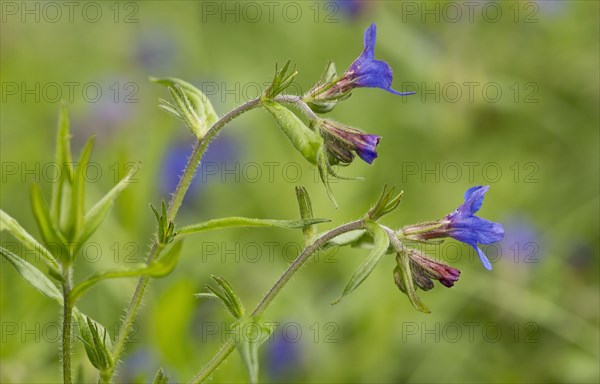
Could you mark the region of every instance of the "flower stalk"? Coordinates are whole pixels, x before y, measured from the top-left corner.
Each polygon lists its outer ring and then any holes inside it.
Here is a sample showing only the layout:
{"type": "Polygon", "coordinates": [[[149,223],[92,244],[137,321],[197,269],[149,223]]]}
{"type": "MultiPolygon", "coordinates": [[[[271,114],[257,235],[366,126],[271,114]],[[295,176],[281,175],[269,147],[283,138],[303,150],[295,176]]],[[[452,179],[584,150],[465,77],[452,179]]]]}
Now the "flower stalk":
{"type": "MultiPolygon", "coordinates": [[[[314,254],[320,250],[323,245],[338,236],[351,231],[363,229],[365,226],[364,220],[360,219],[337,227],[317,238],[313,243],[307,246],[280,277],[254,309],[251,316],[261,316],[295,274],[310,258],[314,254]]],[[[189,384],[195,384],[200,383],[207,379],[226,359],[231,352],[235,349],[233,339],[229,338],[222,346],[208,363],[190,380],[189,384]]]]}
{"type": "Polygon", "coordinates": [[[63,290],[63,298],[62,347],[63,380],[64,384],[70,384],[72,380],[71,354],[72,350],[71,342],[72,336],[72,304],[70,298],[70,294],[73,282],[73,270],[72,265],[63,265],[63,272],[62,276],[63,280],[62,286],[63,290]]]}

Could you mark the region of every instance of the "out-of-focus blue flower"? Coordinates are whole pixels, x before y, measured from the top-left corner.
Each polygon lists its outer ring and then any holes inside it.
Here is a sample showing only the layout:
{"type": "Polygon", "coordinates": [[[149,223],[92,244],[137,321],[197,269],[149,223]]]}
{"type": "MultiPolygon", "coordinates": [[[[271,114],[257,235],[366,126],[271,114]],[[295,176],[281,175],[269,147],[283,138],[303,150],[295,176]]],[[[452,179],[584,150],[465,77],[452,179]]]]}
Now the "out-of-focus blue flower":
{"type": "Polygon", "coordinates": [[[502,257],[508,261],[516,263],[531,264],[538,263],[540,254],[538,233],[532,223],[522,217],[511,217],[504,221],[505,235],[500,244],[502,257]]]}
{"type": "MultiPolygon", "coordinates": [[[[234,162],[239,156],[237,146],[233,139],[225,134],[222,134],[214,139],[204,154],[202,160],[186,196],[184,203],[188,200],[189,196],[193,196],[201,190],[203,185],[212,182],[215,178],[219,176],[219,170],[223,169],[227,163],[234,162]],[[210,174],[206,173],[207,168],[211,170],[210,174]]],[[[166,154],[161,171],[160,184],[163,195],[168,195],[174,192],[183,171],[192,152],[193,147],[190,141],[184,142],[177,142],[169,148],[166,154]]]]}
{"type": "MultiPolygon", "coordinates": [[[[156,353],[152,349],[146,348],[140,348],[129,354],[125,359],[117,374],[117,381],[125,383],[144,382],[150,381],[160,365],[156,353]]],[[[169,378],[174,382],[176,382],[175,373],[163,365],[163,369],[169,378]]]]}
{"type": "Polygon", "coordinates": [[[295,340],[288,337],[285,331],[276,331],[274,335],[274,339],[266,345],[266,372],[271,381],[276,382],[286,381],[290,382],[294,382],[294,376],[300,371],[301,365],[301,352],[299,340],[295,340]]]}
{"type": "Polygon", "coordinates": [[[321,120],[318,124],[319,130],[324,140],[328,153],[333,159],[332,164],[340,163],[347,164],[351,163],[354,157],[353,151],[363,160],[369,164],[371,164],[377,156],[376,149],[381,137],[373,134],[367,134],[359,130],[341,124],[331,120],[321,120]]]}
{"type": "Polygon", "coordinates": [[[158,28],[143,28],[134,41],[132,52],[133,52],[135,61],[143,68],[151,72],[164,72],[169,70],[177,61],[178,49],[177,40],[173,35],[170,30],[158,28]]]}
{"type": "Polygon", "coordinates": [[[334,6],[336,11],[338,10],[347,17],[354,19],[358,18],[367,8],[369,6],[369,2],[365,0],[336,0],[328,2],[334,6]]]}
{"type": "Polygon", "coordinates": [[[474,215],[481,208],[485,193],[489,190],[489,186],[477,186],[468,189],[464,195],[465,202],[453,212],[446,216],[443,221],[447,223],[446,235],[471,246],[476,250],[482,262],[486,269],[491,270],[492,267],[490,262],[483,252],[478,246],[478,244],[491,244],[502,240],[504,235],[504,229],[502,225],[485,219],[480,218],[474,215]]]}
{"type": "Polygon", "coordinates": [[[468,189],[464,197],[465,201],[453,212],[447,215],[442,219],[436,222],[423,223],[401,229],[401,232],[406,238],[423,241],[436,238],[451,237],[472,246],[478,254],[481,261],[486,269],[491,270],[492,268],[491,263],[484,253],[478,246],[478,244],[491,244],[502,240],[504,236],[504,229],[501,224],[477,217],[475,214],[481,208],[485,194],[488,190],[490,186],[477,186],[468,189]]]}

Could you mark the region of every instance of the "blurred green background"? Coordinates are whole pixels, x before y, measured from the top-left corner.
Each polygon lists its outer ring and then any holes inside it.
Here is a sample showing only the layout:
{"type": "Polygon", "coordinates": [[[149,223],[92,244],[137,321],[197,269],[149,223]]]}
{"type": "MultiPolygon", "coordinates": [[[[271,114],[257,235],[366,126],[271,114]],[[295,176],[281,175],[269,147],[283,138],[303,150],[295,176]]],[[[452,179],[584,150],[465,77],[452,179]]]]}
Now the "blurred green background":
{"type": "MultiPolygon", "coordinates": [[[[440,286],[419,294],[432,310],[430,316],[417,312],[392,281],[393,257],[385,259],[362,286],[339,305],[330,306],[367,253],[364,249],[337,249],[307,264],[267,311],[266,318],[279,323],[274,339],[261,349],[262,382],[599,382],[599,347],[599,3],[595,1],[465,2],[238,2],[148,1],[81,3],[73,8],[64,2],[3,2],[0,40],[2,184],[0,206],[38,237],[28,198],[30,184],[38,182],[48,194],[51,188],[54,139],[60,98],[69,105],[75,154],[91,134],[97,137],[88,189],[89,204],[106,192],[129,166],[141,165],[135,179],[77,261],[78,279],[98,269],[144,259],[155,223],[149,206],[168,198],[194,141],[183,125],[157,108],[158,98],[168,96],[165,89],[146,80],[150,76],[175,76],[195,84],[209,95],[219,115],[252,97],[271,79],[275,64],[291,59],[299,71],[295,90],[307,90],[319,77],[329,59],[342,71],[362,52],[362,32],[372,21],[378,25],[377,58],[388,62],[394,70],[394,89],[418,92],[406,99],[375,89],[358,89],[329,115],[337,120],[383,136],[378,158],[371,167],[358,160],[340,173],[349,176],[364,176],[365,181],[341,181],[332,185],[340,207],[336,210],[315,178],[315,169],[303,161],[264,110],[251,111],[225,128],[207,154],[205,163],[177,221],[182,225],[232,215],[268,218],[297,218],[294,185],[305,185],[312,196],[315,215],[333,219],[332,226],[360,217],[375,200],[385,183],[406,191],[401,207],[383,221],[393,227],[441,217],[461,204],[464,191],[472,185],[492,185],[479,216],[505,224],[506,240],[486,248],[495,269],[486,272],[470,247],[451,241],[425,250],[461,269],[461,279],[451,290],[440,286]]],[[[219,304],[194,299],[214,273],[229,278],[248,308],[254,305],[285,269],[303,241],[299,231],[241,229],[208,233],[187,239],[180,262],[170,277],[152,282],[117,377],[117,382],[146,382],[163,366],[173,382],[188,380],[211,357],[225,337],[230,318],[219,304]]],[[[35,291],[3,260],[0,273],[2,330],[0,382],[59,382],[58,306],[35,291]]],[[[114,333],[133,291],[136,279],[107,280],[90,291],[78,306],[114,333]]],[[[213,376],[214,382],[246,382],[245,370],[236,352],[213,376]]],[[[87,381],[95,381],[94,368],[87,361],[80,342],[74,354],[87,381]]],[[[3,244],[15,241],[2,233],[3,244]]]]}

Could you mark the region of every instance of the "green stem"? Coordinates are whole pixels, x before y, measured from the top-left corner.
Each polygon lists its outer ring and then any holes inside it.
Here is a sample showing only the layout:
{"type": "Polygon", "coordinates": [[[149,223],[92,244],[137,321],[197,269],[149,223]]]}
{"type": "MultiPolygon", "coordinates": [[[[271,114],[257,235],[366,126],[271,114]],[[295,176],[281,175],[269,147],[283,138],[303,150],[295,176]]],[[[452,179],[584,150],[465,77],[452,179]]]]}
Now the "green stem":
{"type": "Polygon", "coordinates": [[[70,292],[72,288],[72,275],[73,273],[71,265],[65,265],[63,268],[63,281],[62,285],[63,289],[63,312],[62,335],[62,354],[63,376],[63,380],[64,384],[71,384],[72,380],[71,355],[71,342],[72,320],[72,306],[70,298],[70,292]]]}
{"type": "MultiPolygon", "coordinates": [[[[200,162],[203,154],[210,142],[224,126],[232,120],[245,112],[260,106],[260,99],[256,98],[249,101],[234,109],[214,123],[212,127],[207,131],[206,135],[196,142],[192,153],[184,170],[183,174],[169,203],[167,213],[167,217],[168,221],[174,221],[200,162]]],[[[150,277],[148,276],[140,277],[131,301],[124,318],[116,338],[112,353],[113,360],[115,364],[105,376],[100,378],[100,382],[105,383],[109,382],[113,375],[128,336],[138,311],[150,277]]],[[[156,236],[152,245],[146,261],[148,265],[153,259],[159,255],[163,248],[158,242],[158,236],[156,236]]]]}
{"type": "MultiPolygon", "coordinates": [[[[271,288],[251,313],[251,316],[258,316],[262,314],[299,269],[304,265],[306,261],[328,241],[342,234],[350,231],[364,228],[364,223],[362,219],[339,226],[324,234],[313,243],[305,248],[301,254],[296,258],[288,268],[271,288]]],[[[190,380],[189,384],[195,384],[200,383],[207,379],[225,360],[235,347],[232,339],[230,337],[209,362],[190,380]]]]}
{"type": "Polygon", "coordinates": [[[300,111],[308,118],[313,121],[321,120],[304,101],[301,97],[293,95],[282,95],[275,100],[286,103],[295,104],[300,111]]]}

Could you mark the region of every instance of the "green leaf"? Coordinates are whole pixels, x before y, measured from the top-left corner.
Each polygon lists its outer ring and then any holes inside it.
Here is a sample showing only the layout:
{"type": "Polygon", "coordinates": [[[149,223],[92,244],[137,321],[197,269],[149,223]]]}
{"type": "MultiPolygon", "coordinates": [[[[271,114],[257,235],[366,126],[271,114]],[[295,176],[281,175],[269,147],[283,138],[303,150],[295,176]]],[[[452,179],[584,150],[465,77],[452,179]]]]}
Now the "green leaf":
{"type": "Polygon", "coordinates": [[[388,188],[386,184],[383,189],[382,193],[375,205],[371,208],[367,214],[367,217],[374,221],[380,220],[380,218],[396,209],[400,203],[404,192],[402,191],[395,196],[395,187],[388,188]]]}
{"type": "Polygon", "coordinates": [[[212,277],[217,283],[220,286],[216,289],[209,285],[205,286],[210,292],[195,294],[196,297],[203,298],[213,298],[220,299],[227,308],[234,318],[239,319],[244,315],[245,309],[232,287],[226,279],[218,276],[212,275],[212,277]]]}
{"type": "Polygon", "coordinates": [[[319,113],[326,113],[332,110],[337,104],[338,100],[319,100],[318,94],[329,88],[334,84],[337,77],[336,67],[334,62],[330,61],[327,65],[325,70],[319,82],[309,91],[305,97],[307,98],[307,103],[314,112],[319,113]],[[317,89],[321,90],[313,97],[311,97],[311,92],[313,92],[317,89]]]}
{"type": "Polygon", "coordinates": [[[396,256],[397,266],[394,270],[394,277],[396,284],[408,297],[414,308],[422,312],[427,313],[431,312],[427,306],[423,303],[416,293],[416,291],[413,283],[413,279],[410,267],[410,260],[407,252],[399,251],[396,256]]]}
{"type": "Polygon", "coordinates": [[[153,384],[168,384],[168,378],[164,372],[162,368],[161,367],[155,376],[153,382],[153,384]]]}
{"type": "Polygon", "coordinates": [[[248,371],[250,382],[254,384],[258,382],[259,367],[258,354],[258,347],[269,338],[273,331],[273,326],[263,320],[259,317],[246,317],[236,322],[232,325],[232,330],[234,334],[234,343],[248,371]]]}
{"type": "Polygon", "coordinates": [[[114,278],[133,277],[143,275],[148,275],[156,278],[166,276],[172,272],[176,265],[180,254],[183,241],[176,241],[166,254],[153,261],[148,265],[142,263],[124,267],[120,267],[109,270],[96,272],[89,276],[83,281],[73,288],[70,294],[70,299],[73,304],[95,284],[104,280],[114,278]]]}
{"type": "Polygon", "coordinates": [[[61,218],[61,214],[63,191],[64,183],[70,183],[73,179],[72,158],[70,145],[69,119],[67,107],[63,104],[60,108],[57,133],[56,142],[55,164],[59,169],[59,179],[53,184],[53,188],[51,202],[51,217],[53,217],[54,222],[59,223],[61,218]]]}
{"type": "Polygon", "coordinates": [[[109,369],[113,366],[113,360],[111,355],[112,343],[110,336],[106,329],[99,323],[93,320],[86,315],[78,311],[74,311],[74,314],[77,321],[80,334],[80,338],[84,345],[88,358],[94,367],[102,371],[109,369]]]}
{"type": "Polygon", "coordinates": [[[288,75],[288,70],[291,62],[289,59],[284,66],[280,71],[276,63],[275,69],[275,73],[272,81],[270,85],[265,91],[263,97],[267,99],[271,100],[284,91],[292,82],[298,73],[294,68],[288,75]]]}
{"type": "Polygon", "coordinates": [[[325,247],[338,246],[344,246],[349,245],[353,247],[360,247],[366,244],[370,245],[373,243],[366,240],[370,239],[370,235],[365,229],[360,229],[347,232],[337,236],[329,241],[324,245],[325,247]]]}
{"type": "Polygon", "coordinates": [[[10,262],[20,275],[31,285],[43,294],[57,301],[58,303],[63,304],[63,298],[62,294],[56,285],[45,275],[38,269],[32,265],[3,247],[0,247],[0,252],[5,259],[10,262]]]}
{"type": "Polygon", "coordinates": [[[44,243],[47,248],[58,247],[53,254],[56,257],[64,262],[68,262],[72,252],[67,247],[67,241],[51,219],[49,210],[47,204],[42,195],[39,185],[33,184],[31,188],[31,202],[33,213],[44,243]]]}
{"type": "Polygon", "coordinates": [[[136,170],[132,168],[114,187],[91,208],[87,212],[84,217],[84,225],[77,243],[81,245],[94,233],[110,211],[116,198],[128,185],[136,170]]]}
{"type": "Polygon", "coordinates": [[[299,119],[297,115],[285,107],[277,103],[267,100],[262,100],[262,104],[274,118],[282,130],[296,149],[312,164],[317,165],[317,156],[323,146],[323,139],[319,134],[309,128],[299,119]]]}
{"type": "Polygon", "coordinates": [[[74,175],[72,187],[70,210],[66,229],[66,233],[70,241],[74,243],[78,241],[79,236],[84,224],[84,211],[85,189],[85,183],[86,171],[94,144],[94,137],[91,137],[87,142],[82,152],[76,169],[74,175]]]}
{"type": "Polygon", "coordinates": [[[176,78],[155,78],[151,77],[150,81],[164,85],[169,88],[176,105],[161,100],[160,107],[170,113],[180,117],[198,138],[202,137],[218,119],[218,117],[208,97],[196,87],[189,83],[176,78]]]}
{"type": "MultiPolygon", "coordinates": [[[[313,214],[311,200],[306,188],[302,186],[299,186],[295,188],[300,211],[301,218],[304,220],[308,220],[313,219],[313,214]]],[[[305,240],[305,244],[308,245],[312,244],[317,238],[317,230],[316,225],[310,225],[303,228],[302,230],[305,240]]]]}
{"type": "Polygon", "coordinates": [[[332,304],[336,304],[353,291],[366,279],[376,266],[384,255],[386,254],[390,243],[389,237],[385,230],[375,223],[370,221],[365,221],[365,224],[368,230],[372,235],[374,239],[374,247],[368,256],[353,275],[343,291],[342,296],[332,304]]]}
{"type": "Polygon", "coordinates": [[[13,218],[4,211],[0,209],[0,231],[6,230],[18,240],[27,250],[35,252],[48,266],[53,272],[58,273],[59,265],[50,252],[31,235],[13,218]]]}
{"type": "Polygon", "coordinates": [[[306,220],[282,220],[258,219],[239,217],[230,217],[226,218],[223,218],[211,220],[197,224],[182,227],[177,230],[177,237],[205,231],[236,227],[272,227],[296,229],[303,228],[316,224],[330,221],[331,220],[318,218],[306,220]]]}

